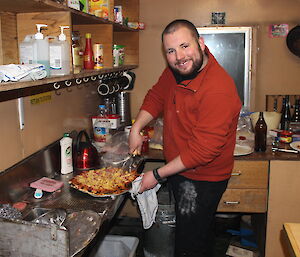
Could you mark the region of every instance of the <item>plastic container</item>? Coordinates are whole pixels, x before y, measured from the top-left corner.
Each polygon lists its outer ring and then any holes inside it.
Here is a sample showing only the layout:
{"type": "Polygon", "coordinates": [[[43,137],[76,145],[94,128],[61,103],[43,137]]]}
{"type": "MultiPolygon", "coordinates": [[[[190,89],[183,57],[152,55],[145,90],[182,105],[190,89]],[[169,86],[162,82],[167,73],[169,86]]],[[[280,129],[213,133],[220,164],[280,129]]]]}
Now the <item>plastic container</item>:
{"type": "Polygon", "coordinates": [[[137,247],[139,242],[139,239],[135,237],[127,236],[111,235],[107,235],[102,242],[99,247],[95,255],[95,257],[134,257],[136,252],[137,247]]]}
{"type": "Polygon", "coordinates": [[[44,65],[47,72],[47,76],[51,75],[50,74],[49,52],[49,45],[48,38],[44,38],[44,36],[41,32],[41,28],[43,27],[47,27],[47,25],[45,24],[36,24],[37,28],[37,33],[34,35],[26,35],[23,42],[21,43],[19,47],[20,63],[23,64],[36,64],[36,63],[44,65]]]}
{"type": "Polygon", "coordinates": [[[70,74],[70,48],[69,44],[66,39],[66,35],[64,34],[64,30],[65,28],[69,28],[69,26],[60,26],[61,32],[61,33],[58,38],[56,38],[49,44],[50,66],[50,75],[53,76],[59,76],[66,75],[70,74]]]}
{"type": "Polygon", "coordinates": [[[95,123],[93,125],[94,137],[95,143],[96,141],[99,146],[104,146],[107,140],[108,134],[109,136],[109,131],[110,123],[105,120],[100,118],[106,118],[107,116],[107,110],[105,107],[105,105],[99,105],[98,115],[99,119],[95,119],[95,123]]]}
{"type": "Polygon", "coordinates": [[[72,138],[68,136],[70,135],[67,133],[65,133],[63,137],[60,141],[61,151],[61,173],[63,174],[67,174],[72,172],[73,171],[72,154],[72,138]]]}

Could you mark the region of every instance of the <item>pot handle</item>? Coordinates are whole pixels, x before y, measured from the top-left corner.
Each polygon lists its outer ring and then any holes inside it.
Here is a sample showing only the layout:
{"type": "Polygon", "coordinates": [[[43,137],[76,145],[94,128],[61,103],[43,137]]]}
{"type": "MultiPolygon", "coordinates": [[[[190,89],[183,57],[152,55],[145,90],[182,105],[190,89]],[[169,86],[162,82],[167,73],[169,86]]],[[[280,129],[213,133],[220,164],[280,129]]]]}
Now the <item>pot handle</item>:
{"type": "Polygon", "coordinates": [[[81,130],[78,134],[76,142],[76,150],[78,153],[79,149],[79,144],[81,141],[82,136],[85,135],[86,141],[88,144],[91,144],[90,139],[86,131],[85,130],[81,130]]]}

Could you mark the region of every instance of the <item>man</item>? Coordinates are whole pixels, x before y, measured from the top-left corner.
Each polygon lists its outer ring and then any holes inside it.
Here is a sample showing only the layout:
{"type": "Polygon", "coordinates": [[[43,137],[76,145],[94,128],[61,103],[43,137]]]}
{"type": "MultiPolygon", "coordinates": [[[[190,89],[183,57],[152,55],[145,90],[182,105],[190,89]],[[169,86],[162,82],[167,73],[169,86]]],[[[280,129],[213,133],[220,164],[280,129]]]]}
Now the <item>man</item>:
{"type": "Polygon", "coordinates": [[[135,122],[132,127],[129,139],[130,151],[140,150],[142,143],[140,132],[150,121],[156,118],[162,113],[164,118],[164,153],[167,164],[160,168],[145,172],[143,176],[140,192],[153,188],[159,182],[164,178],[167,178],[172,187],[175,199],[176,224],[175,237],[175,256],[184,256],[207,257],[212,256],[212,225],[217,206],[226,188],[233,166],[233,153],[235,145],[236,128],[241,105],[233,80],[219,64],[209,51],[193,24],[186,20],[175,20],[166,27],[162,34],[162,41],[168,65],[163,72],[158,81],[147,94],[135,122]]]}

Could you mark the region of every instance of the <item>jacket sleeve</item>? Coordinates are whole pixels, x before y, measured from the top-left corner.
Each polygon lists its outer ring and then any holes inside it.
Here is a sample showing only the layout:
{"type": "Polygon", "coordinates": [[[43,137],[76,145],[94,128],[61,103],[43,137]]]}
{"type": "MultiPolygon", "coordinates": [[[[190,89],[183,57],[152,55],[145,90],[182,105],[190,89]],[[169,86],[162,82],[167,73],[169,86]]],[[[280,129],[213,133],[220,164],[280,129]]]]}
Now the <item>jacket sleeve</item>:
{"type": "Polygon", "coordinates": [[[163,111],[164,103],[167,97],[168,87],[169,83],[168,82],[169,79],[172,79],[170,69],[166,68],[160,77],[158,81],[147,93],[145,97],[142,105],[140,109],[148,112],[155,118],[157,118],[161,113],[163,111]]]}

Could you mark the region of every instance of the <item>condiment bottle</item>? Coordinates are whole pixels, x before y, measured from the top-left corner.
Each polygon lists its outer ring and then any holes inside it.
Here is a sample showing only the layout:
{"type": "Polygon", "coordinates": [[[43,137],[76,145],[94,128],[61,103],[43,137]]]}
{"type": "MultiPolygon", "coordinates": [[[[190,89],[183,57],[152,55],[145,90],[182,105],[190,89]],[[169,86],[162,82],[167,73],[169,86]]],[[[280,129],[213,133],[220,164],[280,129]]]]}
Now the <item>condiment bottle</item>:
{"type": "Polygon", "coordinates": [[[90,33],[86,33],[85,38],[86,38],[86,42],[84,54],[84,69],[94,69],[93,52],[92,46],[91,35],[90,33]]]}
{"type": "Polygon", "coordinates": [[[300,122],[300,99],[296,99],[295,102],[295,106],[294,113],[291,120],[293,122],[300,122]]]}
{"type": "Polygon", "coordinates": [[[289,124],[291,120],[290,108],[289,97],[288,95],[283,98],[283,103],[281,115],[280,128],[282,130],[288,130],[289,128],[289,124]]]}
{"type": "Polygon", "coordinates": [[[73,65],[74,73],[76,74],[80,72],[83,68],[83,57],[84,53],[82,48],[80,44],[80,33],[77,31],[73,31],[72,34],[72,49],[73,65]]]}
{"type": "Polygon", "coordinates": [[[259,117],[255,127],[255,151],[258,152],[265,152],[266,150],[267,132],[267,125],[265,121],[263,116],[263,112],[259,112],[259,117]]]}

